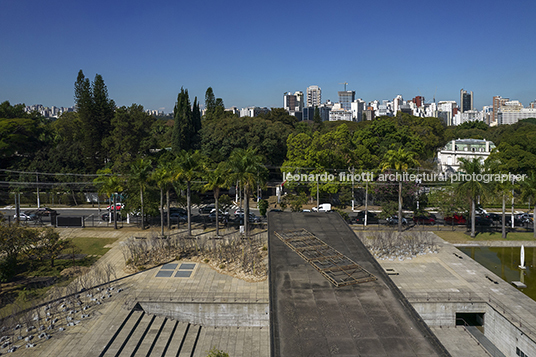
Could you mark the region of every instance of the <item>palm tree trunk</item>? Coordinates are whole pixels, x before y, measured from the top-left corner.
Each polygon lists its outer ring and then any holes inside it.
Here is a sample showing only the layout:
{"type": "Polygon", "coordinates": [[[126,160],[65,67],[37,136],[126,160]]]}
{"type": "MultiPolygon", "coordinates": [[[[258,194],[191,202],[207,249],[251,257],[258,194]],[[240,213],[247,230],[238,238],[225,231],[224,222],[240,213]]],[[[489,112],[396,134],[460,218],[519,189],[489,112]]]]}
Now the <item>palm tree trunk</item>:
{"type": "Polygon", "coordinates": [[[188,235],[191,236],[191,198],[190,185],[190,181],[187,181],[187,212],[188,230],[188,235]]]}
{"type": "Polygon", "coordinates": [[[214,190],[215,206],[216,212],[215,210],[216,222],[216,237],[219,237],[219,188],[215,188],[214,190]]]}
{"type": "Polygon", "coordinates": [[[536,205],[534,206],[533,215],[533,236],[536,240],[536,221],[535,223],[536,215],[536,205]]]}
{"type": "Polygon", "coordinates": [[[402,232],[402,181],[399,181],[398,204],[398,232],[402,232]]]}
{"type": "Polygon", "coordinates": [[[506,196],[503,192],[502,203],[502,239],[506,239],[506,218],[505,214],[506,204],[506,196]]]}
{"type": "Polygon", "coordinates": [[[117,222],[116,202],[116,196],[114,193],[113,200],[113,211],[109,211],[112,212],[113,212],[114,228],[115,229],[117,230],[118,229],[117,222]]]}
{"type": "Polygon", "coordinates": [[[144,222],[145,217],[144,216],[144,207],[143,192],[143,188],[140,187],[140,192],[141,210],[141,229],[143,230],[145,229],[144,222]]]}
{"type": "Polygon", "coordinates": [[[475,225],[476,221],[475,212],[475,201],[473,197],[471,200],[471,238],[475,238],[476,234],[475,233],[475,225]]]}
{"type": "Polygon", "coordinates": [[[166,196],[167,214],[167,225],[168,231],[171,230],[170,212],[170,191],[169,186],[166,191],[166,196]]]}
{"type": "Polygon", "coordinates": [[[247,237],[248,235],[248,228],[249,224],[248,220],[249,216],[249,195],[248,184],[245,184],[244,187],[245,208],[244,213],[244,230],[247,237]]]}
{"type": "Polygon", "coordinates": [[[163,193],[163,188],[161,188],[160,191],[160,203],[161,221],[161,236],[164,236],[164,214],[163,193]]]}

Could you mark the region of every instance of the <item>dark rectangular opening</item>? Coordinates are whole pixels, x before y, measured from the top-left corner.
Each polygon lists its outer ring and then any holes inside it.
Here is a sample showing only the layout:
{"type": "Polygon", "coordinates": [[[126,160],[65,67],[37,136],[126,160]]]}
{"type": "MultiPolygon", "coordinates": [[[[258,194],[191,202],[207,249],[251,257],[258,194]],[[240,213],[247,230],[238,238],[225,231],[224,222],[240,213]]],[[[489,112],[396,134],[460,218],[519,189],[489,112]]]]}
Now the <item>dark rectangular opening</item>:
{"type": "Polygon", "coordinates": [[[464,326],[484,326],[484,313],[456,313],[456,325],[459,326],[459,325],[464,326]]]}

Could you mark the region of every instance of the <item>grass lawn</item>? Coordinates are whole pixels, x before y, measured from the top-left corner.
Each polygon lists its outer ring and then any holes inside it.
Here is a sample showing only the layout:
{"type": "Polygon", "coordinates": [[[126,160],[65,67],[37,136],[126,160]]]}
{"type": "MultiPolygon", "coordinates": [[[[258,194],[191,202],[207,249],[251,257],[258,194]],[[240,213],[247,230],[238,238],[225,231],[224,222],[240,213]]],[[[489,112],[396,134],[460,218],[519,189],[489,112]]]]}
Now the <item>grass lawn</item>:
{"type": "Polygon", "coordinates": [[[118,238],[102,238],[80,237],[72,238],[71,240],[75,246],[79,249],[81,254],[101,256],[108,252],[110,248],[105,248],[105,246],[110,245],[115,242],[118,238]]]}
{"type": "MultiPolygon", "coordinates": [[[[501,232],[497,232],[489,233],[490,232],[477,233],[475,238],[473,240],[469,235],[462,231],[435,231],[433,232],[443,239],[451,243],[458,243],[476,241],[503,241],[501,232]]],[[[529,241],[534,240],[533,236],[533,232],[511,232],[507,234],[505,241],[529,241]]]]}

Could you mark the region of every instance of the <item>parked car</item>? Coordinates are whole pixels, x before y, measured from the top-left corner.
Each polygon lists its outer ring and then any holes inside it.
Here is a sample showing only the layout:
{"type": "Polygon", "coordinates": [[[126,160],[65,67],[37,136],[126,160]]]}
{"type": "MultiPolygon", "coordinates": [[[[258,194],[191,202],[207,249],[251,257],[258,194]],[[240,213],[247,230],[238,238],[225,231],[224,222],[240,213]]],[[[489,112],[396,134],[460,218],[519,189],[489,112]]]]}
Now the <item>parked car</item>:
{"type": "Polygon", "coordinates": [[[170,215],[172,215],[174,213],[178,213],[183,215],[187,215],[187,213],[186,209],[179,207],[170,207],[170,215]]]}
{"type": "Polygon", "coordinates": [[[207,205],[200,208],[199,209],[199,213],[202,214],[208,214],[213,210],[215,209],[215,205],[211,204],[212,205],[207,205]]]}
{"type": "MultiPolygon", "coordinates": [[[[101,219],[104,221],[109,221],[110,219],[110,212],[107,212],[101,215],[101,219]]],[[[120,213],[118,212],[116,212],[116,219],[117,221],[121,221],[122,219],[122,217],[120,213]]],[[[111,217],[112,221],[113,219],[113,214],[111,217]]]]}
{"type": "Polygon", "coordinates": [[[413,221],[415,224],[428,225],[432,225],[436,224],[436,217],[431,215],[425,216],[427,215],[419,215],[413,217],[413,221]]]}
{"type": "Polygon", "coordinates": [[[488,218],[489,218],[496,223],[499,222],[499,224],[502,220],[502,214],[494,213],[489,213],[485,216],[488,218]]]}
{"type": "MultiPolygon", "coordinates": [[[[379,219],[376,213],[368,211],[367,216],[367,224],[379,224],[379,219]]],[[[366,211],[361,211],[357,213],[357,215],[354,221],[358,224],[364,224],[365,222],[365,215],[366,211]]]]}
{"type": "MultiPolygon", "coordinates": [[[[398,225],[398,218],[395,214],[395,216],[388,217],[386,220],[389,225],[398,225]]],[[[402,218],[402,225],[407,225],[408,223],[407,219],[403,217],[402,218]]]]}
{"type": "Polygon", "coordinates": [[[109,211],[110,209],[118,211],[124,208],[124,204],[122,203],[116,203],[115,205],[115,209],[113,205],[109,205],[106,209],[109,211]]]}
{"type": "MultiPolygon", "coordinates": [[[[475,216],[475,226],[492,226],[493,224],[493,220],[487,217],[483,216],[475,216]]],[[[471,219],[469,219],[466,224],[469,228],[471,225],[471,219]]]]}
{"type": "MultiPolygon", "coordinates": [[[[24,211],[26,212],[20,212],[19,215],[19,220],[22,221],[30,221],[34,220],[36,216],[35,215],[33,212],[29,211],[24,211]]],[[[17,219],[17,215],[16,214],[13,217],[15,221],[17,219]]]]}
{"type": "Polygon", "coordinates": [[[451,215],[453,216],[448,216],[444,218],[445,224],[459,225],[463,225],[467,223],[467,219],[462,215],[456,214],[451,215]]]}
{"type": "Polygon", "coordinates": [[[527,223],[531,223],[533,220],[533,214],[525,213],[515,214],[516,219],[526,224],[527,223]]]}
{"type": "Polygon", "coordinates": [[[312,211],[315,212],[330,212],[332,208],[330,203],[324,203],[322,204],[321,204],[317,207],[312,207],[312,211]]]}
{"type": "MultiPolygon", "coordinates": [[[[220,222],[224,221],[227,218],[228,221],[229,212],[222,212],[220,209],[218,217],[220,222]]],[[[214,210],[208,216],[211,221],[214,222],[216,221],[216,211],[214,210]]]]}
{"type": "Polygon", "coordinates": [[[47,216],[52,215],[50,214],[57,215],[58,215],[57,211],[53,209],[46,207],[39,207],[41,208],[37,208],[36,213],[40,215],[47,216]]]}
{"type": "MultiPolygon", "coordinates": [[[[254,223],[258,223],[261,222],[261,218],[251,213],[250,212],[248,222],[254,223]]],[[[236,215],[235,216],[235,220],[239,220],[239,222],[243,222],[244,213],[240,213],[236,215]]]]}
{"type": "Polygon", "coordinates": [[[170,213],[170,219],[171,221],[175,221],[177,220],[180,222],[186,222],[187,220],[187,213],[182,214],[184,213],[177,211],[170,213]]]}

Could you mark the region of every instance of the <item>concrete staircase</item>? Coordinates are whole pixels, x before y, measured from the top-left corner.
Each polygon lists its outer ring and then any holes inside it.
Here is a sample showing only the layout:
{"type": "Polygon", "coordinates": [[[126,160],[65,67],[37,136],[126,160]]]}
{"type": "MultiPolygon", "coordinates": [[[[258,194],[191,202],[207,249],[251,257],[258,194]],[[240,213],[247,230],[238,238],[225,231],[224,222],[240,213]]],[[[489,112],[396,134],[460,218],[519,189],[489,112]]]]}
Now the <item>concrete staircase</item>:
{"type": "Polygon", "coordinates": [[[162,317],[146,314],[143,310],[134,308],[128,315],[99,355],[99,357],[121,357],[156,356],[161,357],[170,356],[189,357],[194,355],[201,330],[201,326],[191,324],[172,320],[162,317]]]}

